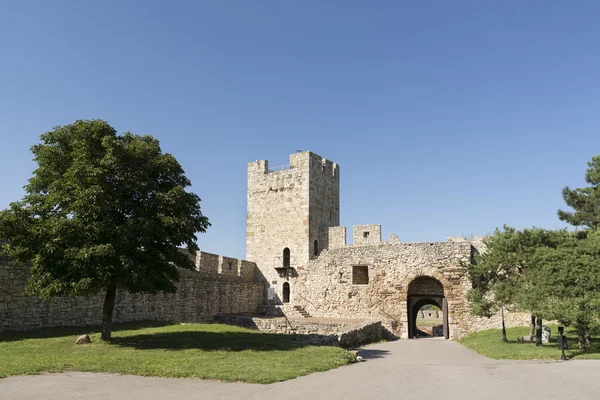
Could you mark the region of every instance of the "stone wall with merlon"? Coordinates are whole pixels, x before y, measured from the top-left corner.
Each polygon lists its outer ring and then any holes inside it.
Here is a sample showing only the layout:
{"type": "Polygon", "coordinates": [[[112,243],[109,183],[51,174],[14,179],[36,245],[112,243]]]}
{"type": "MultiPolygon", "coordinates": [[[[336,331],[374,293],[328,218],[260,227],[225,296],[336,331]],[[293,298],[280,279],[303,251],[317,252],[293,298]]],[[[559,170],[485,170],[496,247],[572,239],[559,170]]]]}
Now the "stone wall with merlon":
{"type": "Polygon", "coordinates": [[[216,278],[219,274],[219,255],[205,252],[200,252],[200,256],[197,258],[198,262],[196,268],[200,275],[205,277],[209,277],[216,278]]]}
{"type": "MultiPolygon", "coordinates": [[[[177,289],[176,293],[144,294],[132,294],[118,290],[116,300],[114,322],[123,322],[147,320],[183,322],[202,322],[207,317],[219,314],[255,313],[264,305],[264,284],[242,279],[221,279],[216,276],[214,280],[196,271],[180,269],[180,280],[176,284],[177,289]]],[[[26,330],[49,327],[98,325],[101,323],[104,294],[100,294],[84,297],[65,296],[42,299],[36,296],[25,295],[24,291],[29,275],[29,267],[22,265],[18,265],[5,256],[0,256],[0,331],[26,330]]]]}
{"type": "Polygon", "coordinates": [[[260,281],[258,271],[255,263],[245,260],[240,260],[235,258],[199,251],[195,257],[195,269],[199,275],[208,279],[226,280],[243,281],[247,282],[260,281]]]}
{"type": "Polygon", "coordinates": [[[258,279],[257,267],[255,263],[245,260],[239,260],[239,275],[242,281],[257,281],[258,279]]]}
{"type": "Polygon", "coordinates": [[[222,256],[220,256],[219,261],[219,270],[220,274],[224,276],[233,278],[238,279],[238,259],[222,256]]]}
{"type": "Polygon", "coordinates": [[[367,225],[359,225],[353,226],[353,242],[358,245],[365,244],[370,244],[377,243],[381,242],[381,225],[377,224],[369,224],[367,225]]]}
{"type": "Polygon", "coordinates": [[[334,249],[342,247],[346,245],[346,226],[337,226],[335,227],[331,227],[328,229],[329,239],[329,244],[328,249],[334,249]]]}

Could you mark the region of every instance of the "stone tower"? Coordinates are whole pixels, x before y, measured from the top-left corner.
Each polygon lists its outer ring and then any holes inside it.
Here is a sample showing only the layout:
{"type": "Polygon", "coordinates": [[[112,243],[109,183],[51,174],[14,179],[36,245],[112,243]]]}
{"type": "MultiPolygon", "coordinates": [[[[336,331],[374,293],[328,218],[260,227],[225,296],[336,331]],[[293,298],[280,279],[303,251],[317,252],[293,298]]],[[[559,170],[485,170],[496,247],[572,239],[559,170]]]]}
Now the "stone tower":
{"type": "Polygon", "coordinates": [[[270,170],[267,159],[249,163],[248,168],[246,259],[256,263],[265,280],[267,286],[275,289],[275,303],[292,301],[294,280],[306,265],[308,260],[318,256],[319,252],[328,247],[328,227],[339,226],[339,165],[310,152],[301,152],[290,155],[290,165],[270,170]]]}

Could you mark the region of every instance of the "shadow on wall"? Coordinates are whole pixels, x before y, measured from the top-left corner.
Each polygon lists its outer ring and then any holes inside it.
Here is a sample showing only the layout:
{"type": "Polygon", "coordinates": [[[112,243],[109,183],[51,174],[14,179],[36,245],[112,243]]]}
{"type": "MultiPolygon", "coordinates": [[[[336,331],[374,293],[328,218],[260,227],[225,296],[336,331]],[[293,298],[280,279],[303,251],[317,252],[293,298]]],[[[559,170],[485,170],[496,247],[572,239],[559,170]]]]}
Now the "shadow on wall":
{"type": "MultiPolygon", "coordinates": [[[[276,284],[274,284],[270,281],[267,278],[258,267],[255,270],[255,282],[262,283],[264,287],[263,300],[263,304],[266,306],[283,305],[292,303],[293,295],[292,291],[293,289],[290,285],[288,279],[298,277],[298,271],[294,268],[287,268],[284,270],[279,271],[278,279],[276,284]],[[268,288],[275,288],[274,298],[268,301],[268,288]],[[287,293],[287,296],[283,287],[286,282],[288,286],[287,293]],[[279,295],[282,294],[283,298],[279,295]]],[[[277,316],[283,316],[283,313],[282,313],[277,316]]],[[[261,315],[260,311],[257,315],[261,315]]]]}

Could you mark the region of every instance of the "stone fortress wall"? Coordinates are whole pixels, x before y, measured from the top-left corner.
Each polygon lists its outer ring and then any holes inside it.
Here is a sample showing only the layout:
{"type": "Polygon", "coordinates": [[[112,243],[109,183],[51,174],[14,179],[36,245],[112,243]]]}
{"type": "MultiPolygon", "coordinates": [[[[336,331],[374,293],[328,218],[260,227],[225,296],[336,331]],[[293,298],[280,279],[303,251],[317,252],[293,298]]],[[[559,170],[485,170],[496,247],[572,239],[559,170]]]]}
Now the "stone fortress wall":
{"type": "MultiPolygon", "coordinates": [[[[394,237],[389,241],[381,241],[380,227],[372,225],[354,226],[354,244],[346,244],[345,236],[343,242],[337,239],[337,245],[322,252],[318,258],[308,262],[305,270],[300,273],[295,286],[294,301],[299,303],[312,315],[320,317],[367,318],[385,321],[383,325],[398,337],[407,337],[407,303],[408,285],[417,277],[423,275],[432,277],[440,281],[444,288],[444,295],[448,300],[450,337],[460,337],[462,333],[468,331],[468,305],[465,297],[471,283],[461,263],[468,263],[471,256],[471,246],[469,242],[459,243],[444,242],[440,243],[402,243],[394,237]],[[357,277],[357,271],[367,272],[366,281],[364,276],[357,277]]],[[[339,236],[341,228],[334,228],[331,234],[339,236]]]]}
{"type": "MultiPolygon", "coordinates": [[[[407,338],[407,300],[410,283],[420,276],[435,278],[442,284],[448,307],[449,337],[458,338],[469,332],[499,326],[499,319],[496,315],[490,319],[476,317],[470,314],[467,293],[472,286],[464,265],[470,261],[472,252],[482,245],[480,237],[469,241],[463,238],[451,238],[446,242],[402,243],[392,234],[389,241],[381,241],[380,225],[360,225],[353,228],[354,244],[346,244],[344,227],[330,228],[330,247],[322,252],[318,258],[309,260],[294,282],[293,301],[304,308],[312,315],[318,317],[359,318],[381,320],[386,328],[399,337],[407,338]]],[[[506,312],[507,326],[524,325],[529,318],[526,314],[506,312]]],[[[428,288],[420,288],[418,292],[427,292],[428,288]]]]}
{"type": "MultiPolygon", "coordinates": [[[[256,264],[250,262],[198,251],[195,258],[196,262],[196,270],[180,269],[180,280],[175,293],[143,294],[132,294],[122,291],[117,292],[114,316],[114,322],[126,322],[147,320],[171,322],[201,322],[214,315],[256,313],[264,303],[264,285],[258,281],[256,264]]],[[[29,275],[29,266],[18,265],[5,255],[0,255],[0,331],[18,331],[49,327],[100,325],[102,317],[103,293],[85,297],[63,296],[46,299],[25,295],[24,291],[29,275]]]]}
{"type": "Polygon", "coordinates": [[[420,310],[417,316],[417,320],[442,320],[442,311],[430,309],[426,310],[420,310]]]}

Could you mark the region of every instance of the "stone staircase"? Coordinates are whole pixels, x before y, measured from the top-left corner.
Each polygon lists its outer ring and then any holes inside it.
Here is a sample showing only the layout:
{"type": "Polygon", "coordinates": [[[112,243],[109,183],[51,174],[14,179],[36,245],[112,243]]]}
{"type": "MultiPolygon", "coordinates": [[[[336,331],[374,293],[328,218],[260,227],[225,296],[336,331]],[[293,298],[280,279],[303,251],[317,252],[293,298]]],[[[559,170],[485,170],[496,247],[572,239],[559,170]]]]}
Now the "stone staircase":
{"type": "Polygon", "coordinates": [[[301,316],[305,318],[308,318],[312,316],[301,306],[297,305],[296,305],[292,307],[294,308],[294,310],[301,316]]]}

